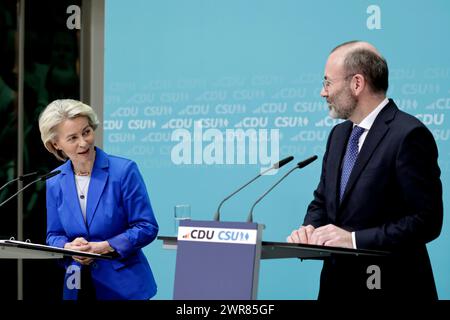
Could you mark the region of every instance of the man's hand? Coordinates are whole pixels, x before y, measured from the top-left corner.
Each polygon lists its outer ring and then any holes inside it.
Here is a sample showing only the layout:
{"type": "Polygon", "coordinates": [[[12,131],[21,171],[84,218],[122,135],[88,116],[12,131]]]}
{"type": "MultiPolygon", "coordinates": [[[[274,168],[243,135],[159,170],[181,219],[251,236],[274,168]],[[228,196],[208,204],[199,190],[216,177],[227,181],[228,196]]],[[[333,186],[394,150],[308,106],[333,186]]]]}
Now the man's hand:
{"type": "Polygon", "coordinates": [[[310,243],[310,238],[315,230],[315,228],[311,225],[307,225],[309,226],[301,226],[299,229],[292,231],[291,235],[287,237],[287,242],[292,243],[297,243],[306,244],[310,243]]]}
{"type": "Polygon", "coordinates": [[[309,237],[309,244],[316,245],[332,246],[348,248],[353,248],[352,238],[351,233],[334,225],[330,224],[318,228],[314,230],[311,237],[309,237]]]}

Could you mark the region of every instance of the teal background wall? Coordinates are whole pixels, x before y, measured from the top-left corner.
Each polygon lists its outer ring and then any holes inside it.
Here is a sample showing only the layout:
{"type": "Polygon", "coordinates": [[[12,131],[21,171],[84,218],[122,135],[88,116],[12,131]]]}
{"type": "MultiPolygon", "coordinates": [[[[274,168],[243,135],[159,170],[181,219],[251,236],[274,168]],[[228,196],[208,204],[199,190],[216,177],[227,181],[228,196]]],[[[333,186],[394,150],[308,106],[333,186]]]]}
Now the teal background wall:
{"type": "MultiPolygon", "coordinates": [[[[445,0],[377,1],[351,0],[344,1],[234,0],[173,0],[163,1],[135,0],[107,0],[106,5],[104,144],[106,152],[131,158],[137,162],[145,179],[160,228],[160,235],[172,235],[174,231],[173,206],[186,203],[191,205],[193,219],[211,219],[221,199],[259,172],[262,163],[230,164],[173,164],[170,151],[178,143],[170,140],[173,130],[183,128],[192,133],[194,120],[203,119],[204,130],[214,128],[224,133],[226,129],[280,129],[279,158],[294,154],[297,162],[314,154],[323,156],[327,135],[336,121],[329,119],[326,102],[320,97],[321,82],[326,59],[331,49],[345,41],[357,39],[372,42],[387,59],[390,69],[390,88],[388,94],[401,108],[422,120],[434,134],[439,147],[445,209],[449,208],[450,64],[450,2],[445,0]],[[371,7],[376,4],[379,16],[371,7]]],[[[306,209],[319,180],[320,160],[293,174],[255,208],[255,220],[266,225],[263,240],[284,241],[287,235],[302,222],[306,209]]],[[[262,261],[258,299],[315,299],[317,295],[321,262],[288,260],[262,261]]],[[[446,211],[441,237],[428,245],[440,298],[450,299],[450,221],[446,211]]],[[[163,249],[159,240],[144,248],[160,288],[155,299],[172,299],[176,252],[163,249]]],[[[265,176],[225,204],[222,210],[223,221],[243,221],[255,199],[285,171],[275,176],[265,176]]]]}

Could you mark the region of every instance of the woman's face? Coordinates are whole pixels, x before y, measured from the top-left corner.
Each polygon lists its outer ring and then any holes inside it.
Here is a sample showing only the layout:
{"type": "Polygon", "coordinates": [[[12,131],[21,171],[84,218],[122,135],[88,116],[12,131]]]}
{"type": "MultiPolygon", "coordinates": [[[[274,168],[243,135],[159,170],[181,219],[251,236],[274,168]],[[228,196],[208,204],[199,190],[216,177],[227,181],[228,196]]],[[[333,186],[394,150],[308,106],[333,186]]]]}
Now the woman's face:
{"type": "Polygon", "coordinates": [[[73,119],[68,119],[59,124],[56,128],[56,140],[53,144],[57,150],[62,150],[70,159],[73,163],[81,163],[95,160],[95,154],[94,146],[95,142],[95,133],[93,129],[89,124],[87,117],[78,117],[73,119]]]}

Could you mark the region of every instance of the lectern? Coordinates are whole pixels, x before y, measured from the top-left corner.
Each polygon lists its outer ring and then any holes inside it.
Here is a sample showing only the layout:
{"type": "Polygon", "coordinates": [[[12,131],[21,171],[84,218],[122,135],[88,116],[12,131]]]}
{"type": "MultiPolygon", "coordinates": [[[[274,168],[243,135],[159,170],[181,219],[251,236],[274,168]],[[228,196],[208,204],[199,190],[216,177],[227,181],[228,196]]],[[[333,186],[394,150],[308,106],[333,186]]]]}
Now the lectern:
{"type": "Polygon", "coordinates": [[[82,252],[75,250],[71,250],[27,242],[18,241],[14,240],[0,240],[0,259],[57,259],[62,258],[66,256],[80,256],[98,259],[111,259],[110,256],[93,253],[82,252]]]}
{"type": "Polygon", "coordinates": [[[198,300],[245,300],[256,299],[257,294],[260,259],[268,259],[293,258],[322,260],[328,257],[345,255],[350,256],[373,257],[389,256],[387,252],[369,250],[351,249],[310,245],[262,241],[262,225],[255,223],[182,220],[176,237],[158,237],[159,240],[163,240],[163,246],[168,249],[177,249],[174,291],[173,299],[198,300]]]}

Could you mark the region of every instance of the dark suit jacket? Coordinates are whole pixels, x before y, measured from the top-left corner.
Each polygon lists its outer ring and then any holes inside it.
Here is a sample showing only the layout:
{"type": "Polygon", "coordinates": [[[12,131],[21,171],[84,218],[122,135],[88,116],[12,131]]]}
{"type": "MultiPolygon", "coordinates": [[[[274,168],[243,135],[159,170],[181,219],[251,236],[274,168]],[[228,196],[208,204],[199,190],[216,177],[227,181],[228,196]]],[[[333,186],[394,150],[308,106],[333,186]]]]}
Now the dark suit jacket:
{"type": "Polygon", "coordinates": [[[377,117],[367,135],[349,179],[346,190],[341,203],[339,203],[339,189],[341,168],[347,142],[353,125],[349,120],[334,127],[329,136],[324,157],[320,182],[314,193],[314,198],[309,207],[303,224],[318,227],[330,223],[349,231],[355,231],[356,244],[358,249],[372,249],[390,251],[394,253],[393,257],[384,259],[334,258],[325,261],[321,276],[319,299],[378,298],[391,298],[436,299],[437,295],[431,266],[425,244],[439,236],[441,230],[443,217],[442,188],[440,177],[440,170],[437,163],[438,151],[434,138],[428,129],[416,118],[399,110],[391,99],[377,117]],[[381,290],[368,290],[366,282],[370,275],[367,271],[367,267],[374,264],[380,267],[381,290]]]}

